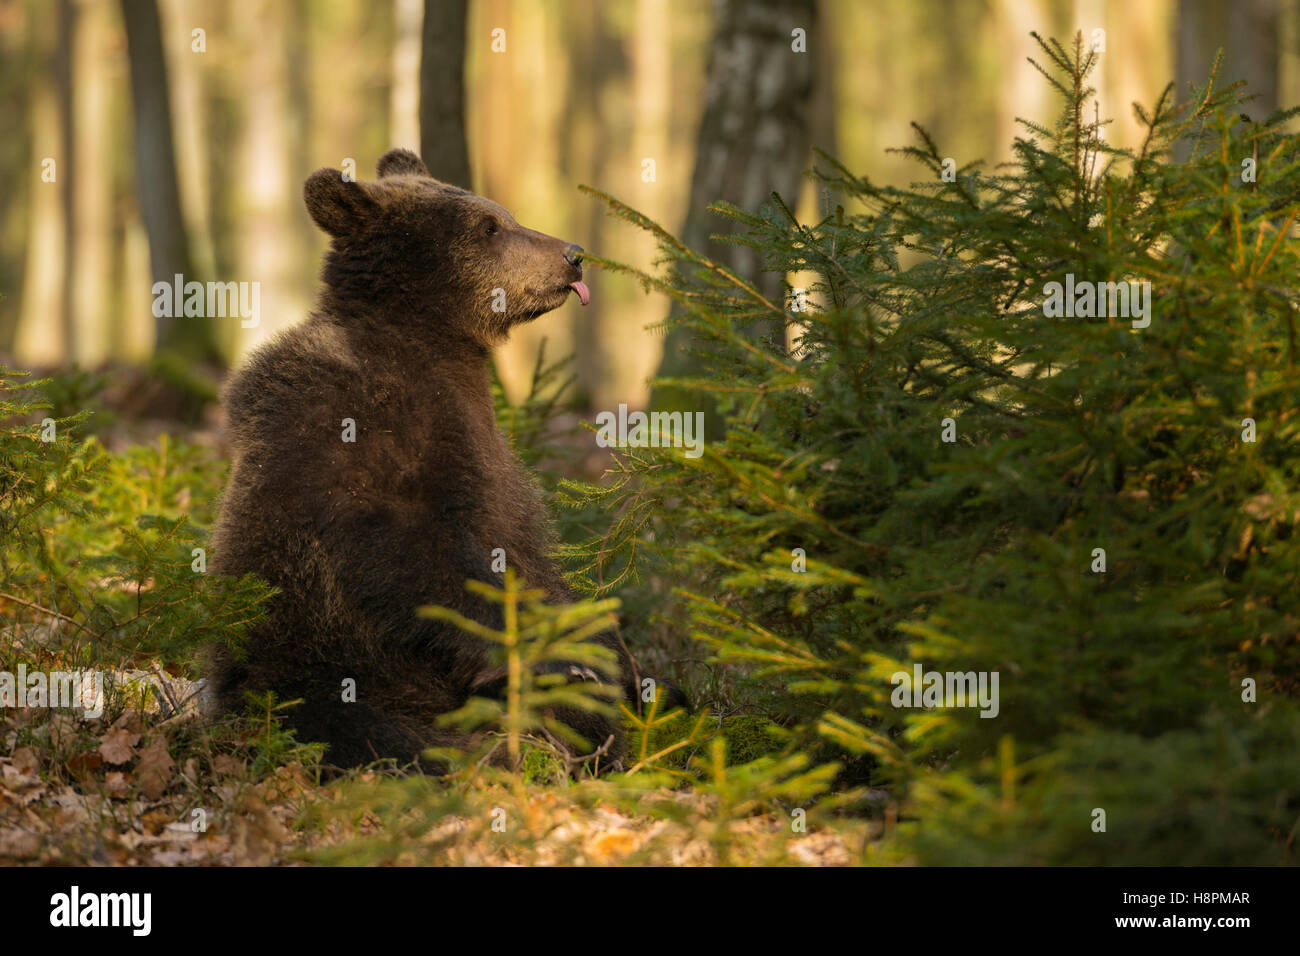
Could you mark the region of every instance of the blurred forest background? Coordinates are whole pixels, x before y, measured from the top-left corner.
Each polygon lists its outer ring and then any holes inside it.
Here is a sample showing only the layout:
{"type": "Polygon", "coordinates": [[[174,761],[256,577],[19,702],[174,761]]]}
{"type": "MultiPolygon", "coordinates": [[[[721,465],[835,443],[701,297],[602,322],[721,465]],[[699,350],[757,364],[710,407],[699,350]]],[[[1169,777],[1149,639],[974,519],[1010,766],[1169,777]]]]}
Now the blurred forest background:
{"type": "MultiPolygon", "coordinates": [[[[0,0],[0,177],[0,360],[23,368],[145,364],[162,346],[219,369],[310,310],[324,241],[301,207],[301,182],[313,169],[354,159],[359,178],[372,178],[374,162],[391,145],[420,148],[434,173],[499,201],[528,226],[577,241],[601,256],[647,266],[654,252],[650,238],[613,220],[576,186],[588,183],[645,212],[695,245],[725,225],[703,207],[721,198],[753,211],[773,189],[797,204],[801,218],[817,218],[817,196],[802,175],[818,146],[877,181],[904,183],[914,174],[886,148],[910,142],[909,121],[923,124],[958,162],[1008,159],[1016,115],[1044,120],[1052,111],[1048,89],[1025,60],[1033,51],[1029,30],[1062,37],[1106,31],[1097,95],[1116,145],[1133,145],[1137,134],[1129,103],[1153,101],[1169,78],[1203,80],[1220,45],[1225,49],[1224,81],[1248,79],[1262,118],[1280,102],[1300,102],[1300,0],[765,0],[761,2],[669,0],[238,0],[0,0]],[[243,329],[237,319],[157,321],[151,313],[153,280],[180,272],[188,279],[260,283],[260,325],[243,329]],[[754,37],[805,30],[806,55],[773,56],[754,37]]],[[[670,370],[677,349],[646,326],[665,317],[667,304],[626,277],[592,272],[592,306],[572,305],[519,333],[497,359],[508,392],[525,390],[540,338],[550,339],[549,355],[575,354],[579,393],[590,408],[645,404],[655,370],[670,370]]],[[[735,249],[735,267],[752,273],[756,265],[735,249]]]]}

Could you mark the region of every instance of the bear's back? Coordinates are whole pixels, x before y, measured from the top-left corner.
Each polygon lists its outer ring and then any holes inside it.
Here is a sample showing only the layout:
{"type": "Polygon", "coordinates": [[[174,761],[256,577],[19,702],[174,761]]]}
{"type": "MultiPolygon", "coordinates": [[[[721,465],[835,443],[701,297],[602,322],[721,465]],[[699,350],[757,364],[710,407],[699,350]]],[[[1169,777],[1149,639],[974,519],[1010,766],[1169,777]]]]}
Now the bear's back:
{"type": "Polygon", "coordinates": [[[339,556],[338,576],[361,590],[360,599],[391,604],[399,617],[420,602],[459,604],[466,578],[500,580],[493,568],[498,553],[529,583],[560,595],[567,592],[549,554],[554,541],[539,489],[496,428],[487,369],[468,369],[463,362],[420,361],[419,366],[356,349],[338,326],[319,316],[260,347],[226,387],[227,434],[233,451],[232,471],[215,539],[214,567],[226,574],[256,573],[280,587],[300,585],[301,565],[319,560],[313,551],[339,556]],[[378,569],[370,588],[349,571],[359,566],[378,569]]]}

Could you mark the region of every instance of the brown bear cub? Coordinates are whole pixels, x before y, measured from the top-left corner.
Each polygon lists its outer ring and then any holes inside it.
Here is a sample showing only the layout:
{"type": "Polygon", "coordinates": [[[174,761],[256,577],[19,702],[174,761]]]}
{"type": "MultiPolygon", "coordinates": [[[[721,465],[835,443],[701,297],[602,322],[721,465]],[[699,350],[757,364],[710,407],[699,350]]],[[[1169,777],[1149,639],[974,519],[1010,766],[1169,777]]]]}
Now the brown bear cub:
{"type": "MultiPolygon", "coordinates": [[[[282,700],[303,700],[287,714],[299,740],[327,742],[326,762],[345,768],[384,758],[410,762],[429,747],[462,742],[434,722],[494,682],[484,643],[448,624],[417,617],[416,607],[438,603],[496,628],[500,612],[465,590],[469,578],[500,585],[491,556],[500,547],[518,576],[556,601],[572,597],[551,554],[555,538],[537,485],[498,431],[490,389],[489,352],[516,326],[557,308],[573,293],[588,302],[578,246],[520,226],[501,205],[431,178],[419,156],[394,149],[380,159],[375,182],[345,181],[337,169],[320,169],[305,180],[304,197],[311,217],[331,238],[318,307],[308,320],[259,348],[227,385],[223,397],[234,464],[214,537],[213,570],[227,575],[257,574],[279,589],[266,617],[250,630],[245,660],[217,652],[209,679],[217,705],[226,710],[243,707],[243,692],[272,690],[282,700]],[[344,702],[344,680],[355,680],[355,701],[344,702]]],[[[590,716],[562,715],[594,747],[612,741],[602,763],[618,761],[618,729],[590,716]]],[[[633,693],[635,669],[620,650],[623,674],[607,676],[633,693]]],[[[616,639],[597,639],[617,651],[616,639]]]]}

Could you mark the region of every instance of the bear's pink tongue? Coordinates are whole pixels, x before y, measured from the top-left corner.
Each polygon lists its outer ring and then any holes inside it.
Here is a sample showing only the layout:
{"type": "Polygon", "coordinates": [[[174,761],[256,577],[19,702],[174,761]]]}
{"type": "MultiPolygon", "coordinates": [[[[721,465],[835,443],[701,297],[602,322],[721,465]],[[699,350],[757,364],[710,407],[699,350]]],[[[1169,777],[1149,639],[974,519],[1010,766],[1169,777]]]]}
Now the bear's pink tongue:
{"type": "Polygon", "coordinates": [[[582,306],[588,305],[590,298],[590,292],[587,286],[583,281],[579,280],[570,284],[570,286],[578,295],[582,306]]]}

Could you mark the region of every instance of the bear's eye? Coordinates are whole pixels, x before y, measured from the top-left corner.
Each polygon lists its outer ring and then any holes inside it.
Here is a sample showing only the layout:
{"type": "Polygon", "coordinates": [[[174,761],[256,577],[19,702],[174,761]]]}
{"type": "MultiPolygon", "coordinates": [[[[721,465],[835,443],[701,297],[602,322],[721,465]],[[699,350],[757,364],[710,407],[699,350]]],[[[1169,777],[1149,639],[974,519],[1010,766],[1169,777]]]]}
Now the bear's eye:
{"type": "Polygon", "coordinates": [[[494,219],[487,219],[484,225],[484,234],[489,237],[495,235],[499,230],[499,223],[494,219]]]}

